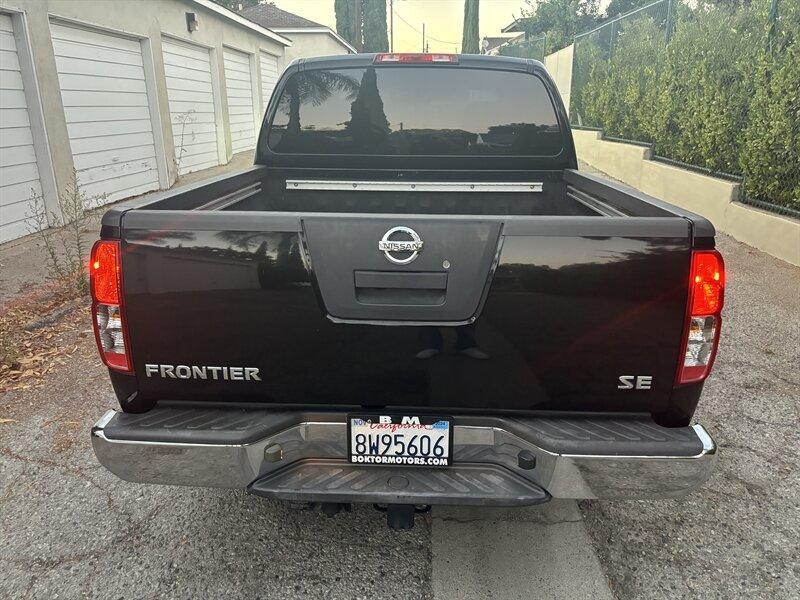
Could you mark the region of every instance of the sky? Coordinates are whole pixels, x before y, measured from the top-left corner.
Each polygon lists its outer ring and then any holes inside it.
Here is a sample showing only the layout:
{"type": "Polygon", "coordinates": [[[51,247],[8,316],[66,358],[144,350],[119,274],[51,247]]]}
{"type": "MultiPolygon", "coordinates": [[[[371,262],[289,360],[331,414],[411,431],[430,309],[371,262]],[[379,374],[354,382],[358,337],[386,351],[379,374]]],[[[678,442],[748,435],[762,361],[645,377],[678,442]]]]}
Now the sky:
{"type": "MultiPolygon", "coordinates": [[[[451,53],[460,51],[463,22],[463,0],[393,0],[394,10],[394,51],[399,52],[422,52],[422,26],[424,22],[430,51],[451,53]]],[[[497,35],[503,27],[521,15],[521,8],[529,8],[524,0],[480,0],[480,13],[479,17],[480,37],[497,35]]],[[[334,0],[271,0],[280,8],[328,26],[335,30],[334,0]]],[[[387,0],[387,14],[389,4],[387,0]]]]}

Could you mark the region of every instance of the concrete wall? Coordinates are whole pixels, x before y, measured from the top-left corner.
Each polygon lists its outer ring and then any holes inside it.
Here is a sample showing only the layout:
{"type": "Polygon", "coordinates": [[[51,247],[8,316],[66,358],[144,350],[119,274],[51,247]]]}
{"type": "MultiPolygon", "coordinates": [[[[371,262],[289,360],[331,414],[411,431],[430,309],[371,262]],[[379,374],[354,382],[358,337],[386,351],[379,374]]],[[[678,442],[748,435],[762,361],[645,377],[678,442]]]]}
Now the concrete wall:
{"type": "MultiPolygon", "coordinates": [[[[73,165],[50,32],[50,19],[60,19],[96,27],[101,31],[126,34],[142,39],[145,62],[150,64],[155,84],[155,106],[151,106],[154,135],[161,160],[159,168],[162,187],[169,187],[177,177],[161,44],[161,33],[211,48],[212,69],[224,74],[223,45],[252,54],[252,72],[259,73],[259,50],[281,57],[278,68],[283,68],[284,44],[232,20],[211,9],[189,0],[116,0],[112,1],[66,0],[0,0],[0,8],[19,13],[24,21],[30,42],[38,92],[41,102],[56,189],[63,190],[72,178],[73,165]],[[199,26],[193,33],[187,31],[186,12],[196,13],[199,26]]],[[[225,76],[218,78],[221,104],[220,141],[220,157],[226,162],[231,158],[231,143],[228,125],[225,76]]],[[[258,87],[254,96],[261,98],[260,78],[256,76],[253,82],[258,87]]],[[[48,208],[56,211],[55,197],[47,199],[48,208]]]]}
{"type": "Polygon", "coordinates": [[[292,41],[292,46],[285,49],[285,66],[295,59],[316,56],[338,55],[351,53],[349,49],[334,37],[328,33],[316,32],[306,32],[300,33],[292,31],[278,30],[277,32],[288,38],[292,41]]]}
{"type": "Polygon", "coordinates": [[[555,81],[557,87],[568,112],[569,112],[571,91],[572,69],[574,53],[574,44],[571,45],[545,57],[544,62],[545,66],[555,81]]]}
{"type": "Polygon", "coordinates": [[[577,154],[579,159],[617,179],[648,194],[701,215],[709,219],[719,231],[727,233],[740,241],[795,265],[800,265],[800,221],[771,213],[737,202],[740,192],[739,184],[719,179],[651,160],[651,149],[640,146],[602,140],[600,131],[573,130],[577,154]]]}

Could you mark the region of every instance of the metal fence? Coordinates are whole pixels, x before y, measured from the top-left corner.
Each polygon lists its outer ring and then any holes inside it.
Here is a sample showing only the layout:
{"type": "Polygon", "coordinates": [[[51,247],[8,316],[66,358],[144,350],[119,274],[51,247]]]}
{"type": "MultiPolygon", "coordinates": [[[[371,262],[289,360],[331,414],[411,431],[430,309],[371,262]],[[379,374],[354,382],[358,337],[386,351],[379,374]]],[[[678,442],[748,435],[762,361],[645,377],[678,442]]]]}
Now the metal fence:
{"type": "Polygon", "coordinates": [[[574,39],[573,72],[572,92],[576,93],[570,116],[573,122],[579,125],[596,126],[586,121],[580,101],[583,89],[589,81],[593,69],[611,60],[621,37],[625,35],[627,29],[637,23],[645,21],[652,23],[654,30],[660,31],[666,39],[669,30],[667,25],[673,14],[673,0],[657,0],[652,3],[630,12],[610,19],[596,28],[576,35],[574,39]]]}
{"type": "Polygon", "coordinates": [[[499,54],[505,56],[509,56],[521,58],[528,58],[543,61],[547,51],[547,35],[542,36],[534,39],[527,39],[518,41],[514,43],[508,43],[500,47],[499,54]]]}
{"type": "Polygon", "coordinates": [[[775,0],[754,0],[744,3],[705,3],[688,0],[657,0],[648,5],[607,21],[598,27],[575,36],[571,93],[570,116],[574,126],[601,129],[606,138],[651,144],[655,158],[743,183],[744,201],[781,214],[800,218],[800,114],[794,100],[800,75],[800,3],[775,0]]]}

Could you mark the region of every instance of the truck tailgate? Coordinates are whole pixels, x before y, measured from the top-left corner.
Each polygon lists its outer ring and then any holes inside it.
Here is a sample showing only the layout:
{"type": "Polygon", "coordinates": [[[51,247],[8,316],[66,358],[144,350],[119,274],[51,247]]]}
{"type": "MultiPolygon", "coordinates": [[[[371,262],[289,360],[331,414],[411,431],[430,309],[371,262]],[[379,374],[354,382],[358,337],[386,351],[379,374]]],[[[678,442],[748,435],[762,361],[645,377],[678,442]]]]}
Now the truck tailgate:
{"type": "MultiPolygon", "coordinates": [[[[134,210],[125,213],[122,222],[124,299],[131,351],[140,395],[146,398],[317,405],[388,406],[439,409],[579,410],[653,412],[666,405],[672,392],[684,323],[691,244],[691,222],[681,217],[556,217],[265,213],[243,212],[196,212],[134,210]],[[423,244],[414,260],[401,264],[413,251],[381,252],[378,244],[393,228],[411,229],[423,244]],[[651,377],[649,386],[621,389],[620,376],[651,377]]],[[[385,239],[415,239],[403,229],[385,239]]]]}

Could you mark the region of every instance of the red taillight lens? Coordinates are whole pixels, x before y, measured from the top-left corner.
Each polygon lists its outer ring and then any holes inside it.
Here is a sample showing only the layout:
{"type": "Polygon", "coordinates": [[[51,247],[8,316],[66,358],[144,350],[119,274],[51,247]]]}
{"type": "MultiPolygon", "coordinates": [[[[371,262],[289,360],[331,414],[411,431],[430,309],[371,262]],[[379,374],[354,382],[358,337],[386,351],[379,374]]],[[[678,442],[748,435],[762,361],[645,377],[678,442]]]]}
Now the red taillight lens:
{"type": "Polygon", "coordinates": [[[717,313],[721,310],[723,300],[724,282],[724,267],[721,255],[715,251],[693,252],[690,286],[691,302],[690,315],[709,315],[717,313]]]}
{"type": "Polygon", "coordinates": [[[125,324],[123,313],[121,287],[122,289],[121,253],[119,241],[110,241],[104,240],[98,242],[93,246],[90,259],[90,286],[93,300],[92,309],[93,324],[98,348],[102,359],[107,366],[116,370],[127,372],[132,371],[128,348],[125,324]]]}
{"type": "Polygon", "coordinates": [[[454,54],[407,53],[380,53],[375,55],[374,64],[383,63],[445,63],[458,64],[458,56],[454,54]]]}
{"type": "Polygon", "coordinates": [[[110,303],[115,304],[119,303],[120,274],[119,241],[98,241],[92,249],[90,265],[90,276],[92,296],[96,302],[110,303]]]}
{"type": "Polygon", "coordinates": [[[683,359],[679,365],[676,383],[681,384],[703,381],[709,374],[717,352],[721,322],[721,313],[724,297],[725,272],[722,256],[716,251],[694,251],[692,257],[687,304],[687,319],[683,347],[683,359]]]}

